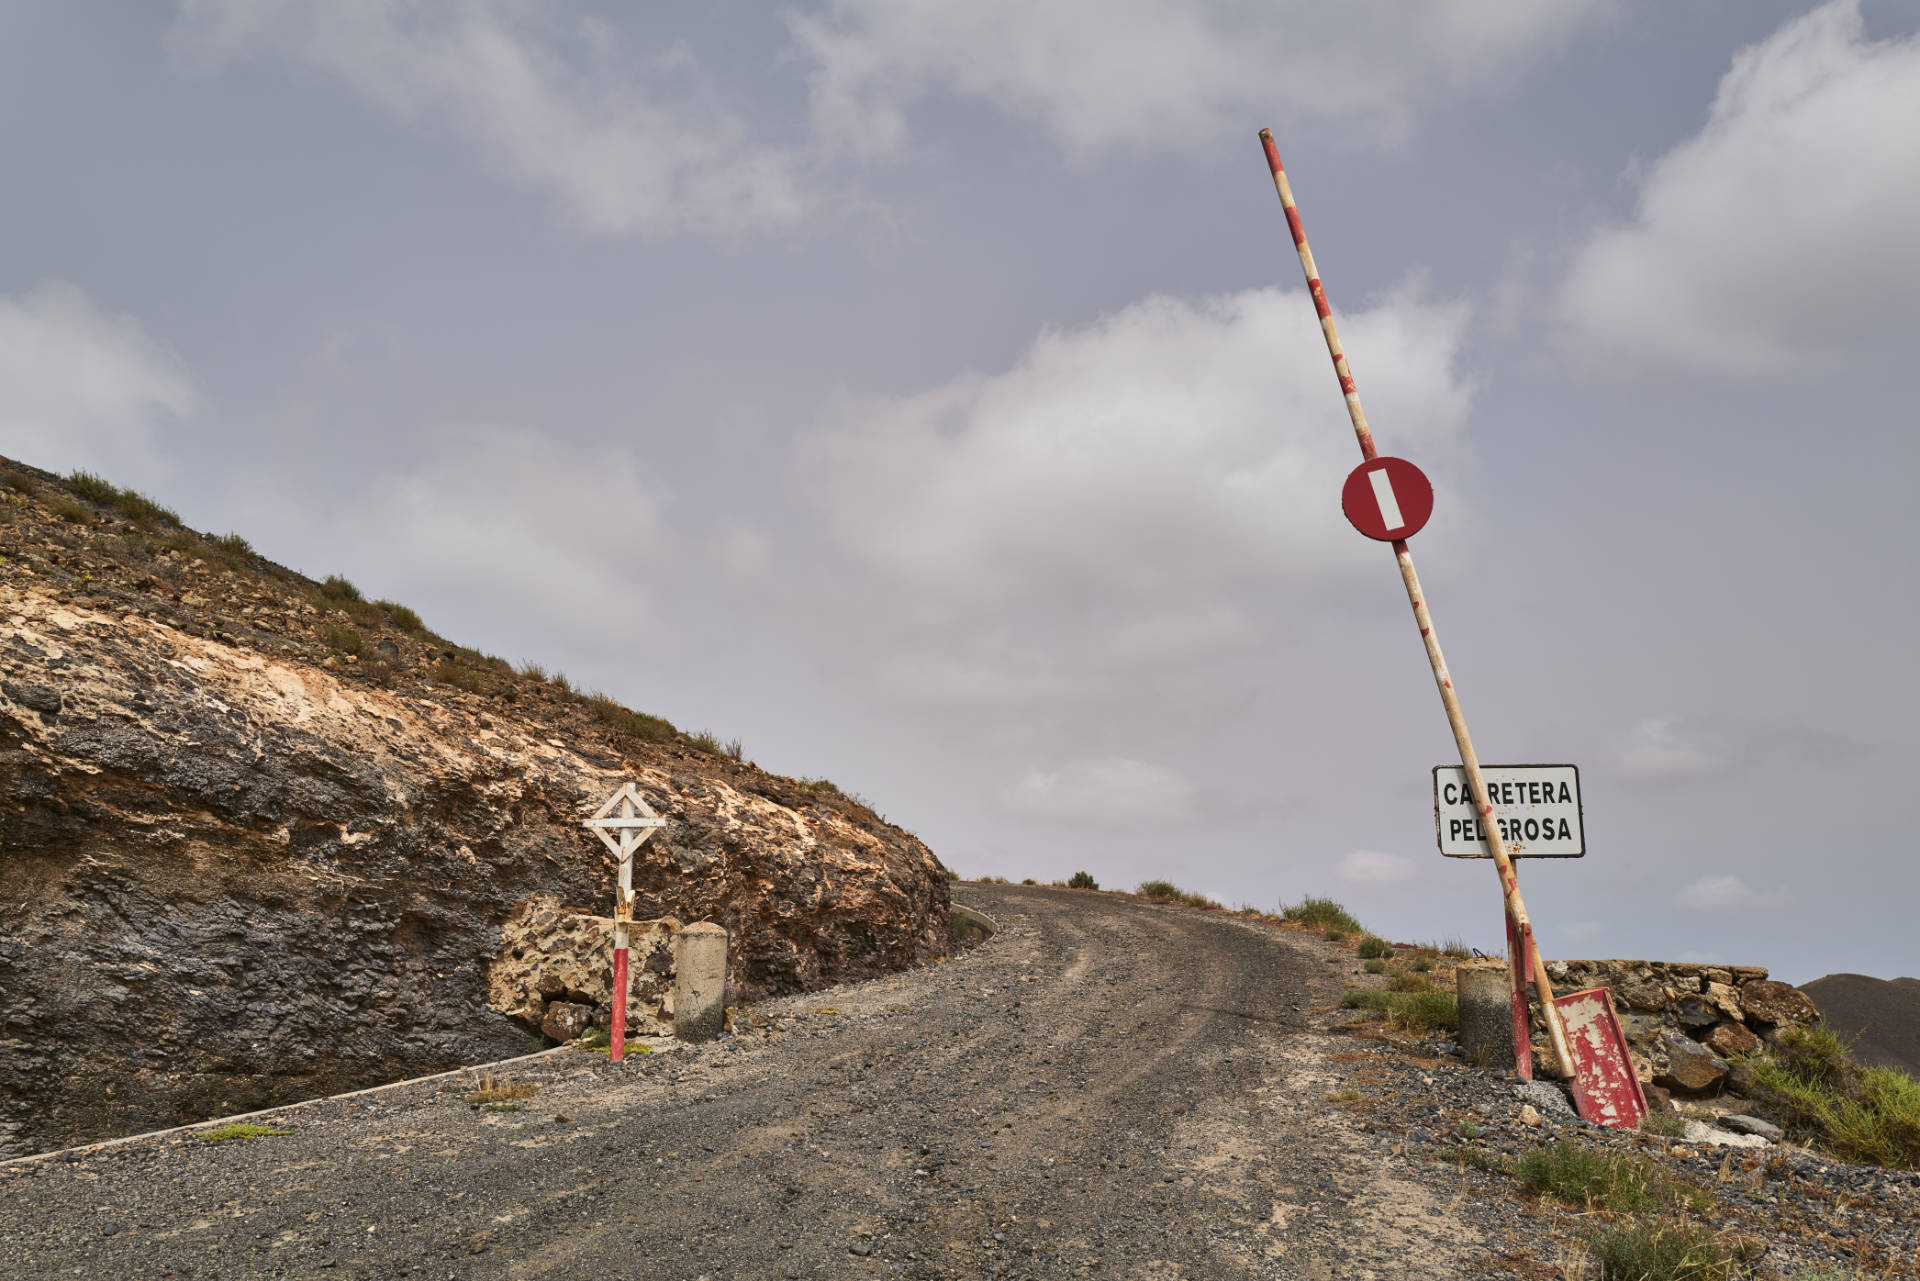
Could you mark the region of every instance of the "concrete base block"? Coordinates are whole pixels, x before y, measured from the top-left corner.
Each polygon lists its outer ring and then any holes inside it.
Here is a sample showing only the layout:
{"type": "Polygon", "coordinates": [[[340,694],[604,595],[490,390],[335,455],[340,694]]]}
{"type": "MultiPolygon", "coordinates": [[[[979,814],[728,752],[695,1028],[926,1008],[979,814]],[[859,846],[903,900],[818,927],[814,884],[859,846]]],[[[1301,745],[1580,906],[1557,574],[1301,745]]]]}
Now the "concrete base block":
{"type": "Polygon", "coordinates": [[[1484,1061],[1491,1068],[1510,1071],[1515,1065],[1514,1029],[1510,967],[1504,958],[1488,958],[1461,962],[1455,970],[1455,980],[1460,1019],[1459,1045],[1469,1060],[1476,1063],[1484,1061]]]}
{"type": "Polygon", "coordinates": [[[673,1011],[674,1036],[685,1041],[703,1041],[719,1035],[724,1023],[727,982],[728,933],[723,927],[710,922],[687,926],[678,936],[673,1011]]]}

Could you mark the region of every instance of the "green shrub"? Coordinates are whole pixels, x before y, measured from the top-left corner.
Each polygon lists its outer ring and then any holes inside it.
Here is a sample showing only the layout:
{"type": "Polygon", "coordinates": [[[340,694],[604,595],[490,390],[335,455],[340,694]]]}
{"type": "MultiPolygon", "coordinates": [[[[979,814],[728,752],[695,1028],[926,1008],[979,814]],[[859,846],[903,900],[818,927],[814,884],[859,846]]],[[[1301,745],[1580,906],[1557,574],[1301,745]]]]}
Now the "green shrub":
{"type": "Polygon", "coordinates": [[[63,498],[53,498],[48,501],[47,506],[50,512],[57,518],[70,523],[85,525],[92,524],[96,518],[93,510],[84,504],[63,498]]]}
{"type": "Polygon", "coordinates": [[[1028,877],[1022,879],[1020,883],[1025,886],[1035,886],[1039,884],[1036,878],[1028,877]]]}
{"type": "MultiPolygon", "coordinates": [[[[797,789],[803,792],[815,792],[833,795],[841,795],[841,790],[834,783],[823,777],[804,777],[797,780],[795,785],[797,789]]],[[[1005,883],[1004,878],[998,883],[1005,883]]]]}
{"type": "Polygon", "coordinates": [[[1163,879],[1153,879],[1140,884],[1134,892],[1140,897],[1158,901],[1168,901],[1196,907],[1218,906],[1214,901],[1204,895],[1185,890],[1163,879]]]}
{"type": "Polygon", "coordinates": [[[1067,883],[1069,889],[1098,890],[1098,883],[1092,875],[1085,871],[1078,871],[1071,876],[1067,883]]]}
{"type": "Polygon", "coordinates": [[[704,730],[689,736],[689,743],[698,750],[713,755],[722,755],[722,745],[720,741],[712,732],[704,730]]]}
{"type": "Polygon", "coordinates": [[[1387,990],[1399,992],[1416,992],[1432,990],[1432,983],[1421,975],[1414,973],[1400,973],[1390,977],[1386,985],[1387,990]]]}
{"type": "Polygon", "coordinates": [[[363,598],[360,590],[350,581],[339,575],[330,575],[321,583],[321,592],[326,596],[339,601],[359,601],[363,598]]]}
{"type": "Polygon", "coordinates": [[[1784,1028],[1769,1048],[1749,1060],[1760,1098],[1774,1109],[1791,1135],[1811,1139],[1847,1160],[1897,1168],[1920,1169],[1920,1081],[1894,1068],[1860,1065],[1854,1061],[1846,1043],[1828,1029],[1818,1026],[1784,1028]]]}
{"type": "Polygon", "coordinates": [[[444,659],[435,664],[432,676],[444,683],[477,694],[485,694],[489,688],[480,673],[455,660],[444,659]]]}
{"type": "Polygon", "coordinates": [[[1389,958],[1396,955],[1396,950],[1393,944],[1375,936],[1366,936],[1357,945],[1357,954],[1362,958],[1389,958]]]}
{"type": "Polygon", "coordinates": [[[1362,927],[1338,902],[1328,898],[1307,897],[1297,904],[1281,904],[1281,915],[1284,920],[1313,928],[1335,928],[1345,932],[1362,933],[1362,927]]]}
{"type": "Polygon", "coordinates": [[[119,498],[119,488],[96,474],[78,469],[67,476],[67,487],[79,496],[100,504],[110,504],[119,498]]]}
{"type": "Polygon", "coordinates": [[[542,665],[530,660],[523,660],[518,669],[520,675],[528,679],[544,683],[548,678],[547,673],[542,665]]]}
{"type": "Polygon", "coordinates": [[[329,623],[323,626],[322,635],[326,645],[338,651],[355,656],[361,655],[366,650],[366,642],[364,637],[354,629],[329,623]]]}
{"type": "Polygon", "coordinates": [[[403,604],[389,600],[379,600],[372,603],[378,608],[385,610],[394,625],[403,631],[412,634],[417,634],[424,631],[424,624],[416,612],[403,604]]]}
{"type": "Polygon", "coordinates": [[[1669,1138],[1680,1138],[1685,1132],[1685,1119],[1676,1112],[1666,1112],[1649,1112],[1645,1114],[1639,1128],[1648,1133],[1669,1138]]]}
{"type": "Polygon", "coordinates": [[[1551,1148],[1531,1150],[1520,1157],[1515,1170],[1517,1182],[1528,1192],[1553,1198],[1569,1204],[1631,1214],[1654,1205],[1655,1176],[1645,1161],[1600,1153],[1564,1139],[1551,1148]]]}
{"type": "Polygon", "coordinates": [[[1344,930],[1337,928],[1332,928],[1325,931],[1322,935],[1323,941],[1334,942],[1343,942],[1347,936],[1344,930]]]}
{"type": "Polygon", "coordinates": [[[30,477],[11,468],[0,468],[0,483],[17,493],[31,496],[38,488],[30,477]]]}
{"type": "Polygon", "coordinates": [[[1383,974],[1387,968],[1386,962],[1379,959],[1368,959],[1363,963],[1363,967],[1366,972],[1372,974],[1383,974]]]}
{"type": "Polygon", "coordinates": [[[237,533],[229,533],[211,539],[214,548],[225,557],[235,560],[251,560],[255,554],[249,541],[237,533]]]}
{"type": "Polygon", "coordinates": [[[1408,967],[1415,972],[1426,973],[1433,969],[1434,963],[1432,957],[1422,954],[1416,954],[1407,961],[1408,967]]]}
{"type": "Polygon", "coordinates": [[[1392,1026],[1409,1032],[1422,1033],[1458,1027],[1458,1009],[1454,998],[1449,994],[1435,990],[1399,992],[1382,989],[1349,990],[1340,1002],[1343,1008],[1368,1010],[1385,1017],[1392,1026]]]}

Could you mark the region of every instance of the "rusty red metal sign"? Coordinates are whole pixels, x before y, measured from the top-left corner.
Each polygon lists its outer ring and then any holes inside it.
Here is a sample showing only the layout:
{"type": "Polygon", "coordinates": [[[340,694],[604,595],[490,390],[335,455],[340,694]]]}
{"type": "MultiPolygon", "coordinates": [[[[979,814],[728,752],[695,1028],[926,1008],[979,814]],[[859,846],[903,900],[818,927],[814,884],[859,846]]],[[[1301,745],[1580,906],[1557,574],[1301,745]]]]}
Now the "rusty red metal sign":
{"type": "Polygon", "coordinates": [[[1369,459],[1350,473],[1342,489],[1343,512],[1358,531],[1370,539],[1389,542],[1410,537],[1424,527],[1432,513],[1434,498],[1430,481],[1416,465],[1402,458],[1388,456],[1369,459]]]}
{"type": "Polygon", "coordinates": [[[1637,1129],[1647,1112],[1647,1105],[1607,988],[1597,987],[1553,997],[1573,1060],[1573,1090],[1579,1115],[1591,1124],[1620,1129],[1637,1129]]]}

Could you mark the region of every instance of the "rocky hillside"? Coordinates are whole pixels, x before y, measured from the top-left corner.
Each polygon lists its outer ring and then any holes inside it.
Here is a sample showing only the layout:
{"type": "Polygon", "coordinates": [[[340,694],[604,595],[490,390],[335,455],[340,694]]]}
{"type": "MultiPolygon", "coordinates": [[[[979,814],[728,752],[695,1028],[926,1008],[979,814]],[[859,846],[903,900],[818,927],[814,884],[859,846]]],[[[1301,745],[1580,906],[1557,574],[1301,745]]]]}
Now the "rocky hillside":
{"type": "Polygon", "coordinates": [[[578,823],[620,780],[634,778],[670,825],[640,850],[636,914],[721,922],[735,935],[732,981],[742,999],[818,986],[927,961],[951,946],[946,872],[922,842],[827,785],[774,776],[668,724],[443,640],[401,604],[366,601],[345,581],[316,582],[258,557],[239,539],[198,535],[146,499],[82,477],[70,482],[0,459],[0,1156],[336,1091],[537,1048],[540,1039],[488,1007],[488,972],[505,919],[537,892],[604,914],[612,894],[613,860],[578,823]]]}

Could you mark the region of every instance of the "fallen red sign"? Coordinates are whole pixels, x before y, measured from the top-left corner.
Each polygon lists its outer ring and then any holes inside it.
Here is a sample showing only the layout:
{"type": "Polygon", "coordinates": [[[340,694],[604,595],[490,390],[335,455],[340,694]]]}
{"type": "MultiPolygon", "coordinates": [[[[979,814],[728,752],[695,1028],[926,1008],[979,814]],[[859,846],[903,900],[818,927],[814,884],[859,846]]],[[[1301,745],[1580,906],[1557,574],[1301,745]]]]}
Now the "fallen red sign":
{"type": "Polygon", "coordinates": [[[1594,1124],[1619,1129],[1637,1129],[1648,1109],[1607,989],[1601,986],[1554,997],[1554,1003],[1563,1023],[1570,1053],[1574,1095],[1580,1117],[1594,1124]]]}

